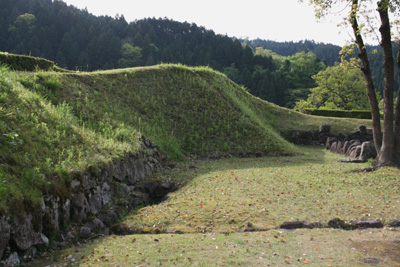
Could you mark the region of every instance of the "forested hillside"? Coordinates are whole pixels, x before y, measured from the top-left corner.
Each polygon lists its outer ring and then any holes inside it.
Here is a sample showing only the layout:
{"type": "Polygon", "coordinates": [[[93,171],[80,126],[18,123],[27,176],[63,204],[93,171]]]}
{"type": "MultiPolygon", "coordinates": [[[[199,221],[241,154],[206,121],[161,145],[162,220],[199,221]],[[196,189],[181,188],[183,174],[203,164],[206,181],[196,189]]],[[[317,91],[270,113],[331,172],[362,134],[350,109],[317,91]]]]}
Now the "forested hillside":
{"type": "MultiPolygon", "coordinates": [[[[307,98],[310,88],[315,87],[315,83],[311,77],[326,68],[325,64],[332,65],[337,61],[340,47],[328,44],[317,44],[312,41],[281,43],[260,40],[248,41],[244,44],[241,40],[218,34],[193,23],[182,23],[167,19],[149,18],[128,23],[122,15],[118,15],[114,18],[107,16],[94,16],[87,10],[81,10],[67,4],[60,0],[1,0],[0,5],[0,51],[42,57],[56,62],[58,66],[73,70],[87,71],[152,65],[162,63],[180,63],[192,66],[205,65],[225,73],[232,80],[247,87],[253,95],[282,106],[293,107],[296,101],[307,98]],[[281,56],[276,58],[269,50],[281,56]],[[256,46],[263,47],[256,52],[256,46]]],[[[376,80],[382,79],[381,60],[378,56],[371,61],[374,67],[374,76],[376,80]]],[[[379,91],[381,83],[377,83],[379,91]]]]}
{"type": "Polygon", "coordinates": [[[286,107],[293,97],[292,89],[305,88],[314,83],[311,78],[316,72],[306,73],[306,85],[303,81],[292,79],[300,75],[294,74],[302,60],[305,64],[316,64],[303,69],[320,70],[320,62],[316,57],[310,54],[300,56],[296,59],[285,61],[277,61],[272,58],[254,54],[251,48],[242,44],[238,39],[216,34],[212,31],[193,24],[176,22],[168,19],[159,19],[151,18],[128,23],[123,16],[109,17],[105,16],[95,17],[86,10],[80,10],[61,1],[39,0],[5,0],[0,2],[0,51],[43,57],[55,61],[60,67],[76,70],[93,71],[91,70],[153,65],[159,63],[181,63],[192,66],[207,65],[226,74],[234,81],[247,87],[252,94],[286,107]]]}
{"type": "MultiPolygon", "coordinates": [[[[287,57],[292,56],[300,52],[310,52],[316,55],[324,63],[329,66],[334,66],[336,62],[340,62],[340,56],[339,54],[342,48],[339,46],[330,44],[318,43],[308,40],[297,42],[278,42],[267,40],[256,39],[254,40],[241,40],[245,42],[254,50],[261,47],[266,50],[270,50],[279,55],[287,57]]],[[[370,61],[372,73],[376,89],[382,96],[383,88],[382,51],[380,46],[367,46],[367,49],[370,61]]],[[[398,43],[393,43],[393,57],[397,59],[398,43]]],[[[396,86],[395,87],[397,92],[399,85],[398,76],[395,77],[396,86]]],[[[357,55],[357,50],[354,54],[357,55]]]]}

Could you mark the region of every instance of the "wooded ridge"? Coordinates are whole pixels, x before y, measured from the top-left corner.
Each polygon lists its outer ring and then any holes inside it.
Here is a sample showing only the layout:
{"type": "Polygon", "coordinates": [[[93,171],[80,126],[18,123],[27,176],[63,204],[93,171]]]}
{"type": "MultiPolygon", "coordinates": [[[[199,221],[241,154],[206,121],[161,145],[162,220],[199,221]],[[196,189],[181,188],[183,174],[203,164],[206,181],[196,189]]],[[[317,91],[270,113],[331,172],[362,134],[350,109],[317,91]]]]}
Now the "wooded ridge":
{"type": "MultiPolygon", "coordinates": [[[[0,2],[0,51],[42,57],[56,62],[59,67],[75,70],[87,71],[140,66],[148,66],[161,63],[180,63],[192,66],[209,66],[224,73],[235,82],[245,86],[254,95],[282,106],[293,107],[296,101],[307,98],[310,89],[316,86],[311,77],[327,66],[331,66],[339,60],[340,47],[330,44],[316,43],[312,41],[290,42],[281,43],[263,40],[242,40],[217,34],[210,30],[195,24],[177,22],[166,18],[162,19],[150,18],[127,23],[123,15],[114,18],[107,16],[94,16],[86,10],[80,10],[61,1],[41,0],[5,0],[0,2]]],[[[371,58],[374,80],[382,81],[381,63],[382,59],[378,53],[371,58]]],[[[382,88],[378,82],[377,91],[381,92],[382,88]]],[[[370,47],[370,51],[378,47],[370,47]]]]}

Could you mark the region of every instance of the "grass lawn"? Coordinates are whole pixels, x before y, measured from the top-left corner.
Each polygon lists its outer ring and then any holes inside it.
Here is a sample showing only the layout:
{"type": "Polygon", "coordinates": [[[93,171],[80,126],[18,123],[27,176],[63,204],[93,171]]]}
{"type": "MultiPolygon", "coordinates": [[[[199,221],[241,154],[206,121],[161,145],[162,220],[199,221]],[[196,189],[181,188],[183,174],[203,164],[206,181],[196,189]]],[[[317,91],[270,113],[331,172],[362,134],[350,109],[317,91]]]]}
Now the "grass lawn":
{"type": "Polygon", "coordinates": [[[182,235],[174,234],[119,236],[111,236],[95,240],[91,242],[47,256],[43,260],[29,264],[28,266],[157,266],[371,266],[368,261],[379,261],[379,266],[399,266],[400,246],[400,232],[383,229],[349,231],[329,229],[315,229],[311,230],[300,229],[290,232],[275,230],[264,232],[257,232],[226,234],[186,234],[182,235]]]}
{"type": "Polygon", "coordinates": [[[160,204],[143,208],[125,218],[124,223],[136,227],[138,234],[129,236],[110,236],[50,255],[44,259],[43,264],[93,266],[153,266],[157,265],[200,266],[275,266],[298,265],[323,266],[367,266],[378,261],[381,266],[399,266],[400,232],[394,229],[374,229],[347,231],[323,228],[319,229],[300,229],[293,231],[283,231],[276,228],[285,221],[304,220],[326,224],[330,219],[338,217],[348,221],[361,218],[381,219],[385,225],[393,219],[400,219],[399,202],[400,170],[395,168],[383,168],[373,172],[362,172],[366,164],[348,164],[336,162],[341,156],[326,151],[320,147],[300,147],[306,155],[286,157],[248,158],[242,159],[236,158],[213,161],[183,162],[175,169],[158,175],[157,179],[179,182],[183,188],[171,194],[168,200],[160,204]],[[184,234],[158,234],[168,230],[184,232],[184,234]],[[257,232],[245,232],[249,222],[257,232]]]}
{"type": "Polygon", "coordinates": [[[180,190],[170,195],[170,199],[158,205],[146,207],[126,218],[126,223],[137,228],[138,232],[149,232],[170,230],[188,233],[203,232],[227,233],[245,231],[249,222],[256,231],[263,231],[278,227],[285,221],[305,220],[313,223],[318,222],[326,225],[330,219],[339,218],[348,221],[363,218],[381,219],[385,225],[394,219],[400,219],[399,205],[400,201],[400,170],[395,168],[383,168],[373,172],[362,172],[369,165],[340,163],[336,160],[343,156],[331,153],[320,147],[301,147],[307,155],[288,157],[275,157],[244,159],[235,158],[213,161],[186,163],[173,171],[160,175],[160,179],[169,179],[185,185],[180,190]],[[192,164],[198,168],[188,168],[188,164],[192,164]]]}

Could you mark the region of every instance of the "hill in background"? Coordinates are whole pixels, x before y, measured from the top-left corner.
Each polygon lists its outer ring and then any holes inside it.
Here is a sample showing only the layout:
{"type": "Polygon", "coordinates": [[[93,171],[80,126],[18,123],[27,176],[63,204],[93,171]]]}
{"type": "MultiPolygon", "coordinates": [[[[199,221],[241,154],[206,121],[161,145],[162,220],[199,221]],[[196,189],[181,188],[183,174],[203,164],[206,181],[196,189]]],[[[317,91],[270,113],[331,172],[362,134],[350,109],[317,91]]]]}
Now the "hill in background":
{"type": "MultiPolygon", "coordinates": [[[[293,107],[293,103],[300,99],[306,99],[310,88],[315,87],[315,82],[310,78],[320,70],[319,64],[333,65],[338,59],[339,46],[308,41],[279,43],[263,40],[240,40],[217,34],[210,30],[192,23],[182,23],[167,19],[149,18],[128,23],[123,16],[112,17],[106,16],[94,16],[86,10],[80,10],[61,1],[39,0],[5,0],[0,2],[0,51],[42,57],[56,62],[58,66],[66,69],[86,71],[153,65],[162,63],[177,63],[193,66],[207,66],[224,73],[235,82],[246,87],[253,95],[282,106],[293,107]],[[254,53],[258,46],[285,57],[285,60],[278,61],[269,56],[264,56],[254,53]],[[311,56],[295,59],[297,53],[310,53],[316,54],[315,59],[311,56]],[[308,61],[312,65],[303,65],[308,61]]],[[[378,91],[381,91],[380,85],[383,78],[381,70],[382,59],[376,56],[371,62],[378,91]]]]}

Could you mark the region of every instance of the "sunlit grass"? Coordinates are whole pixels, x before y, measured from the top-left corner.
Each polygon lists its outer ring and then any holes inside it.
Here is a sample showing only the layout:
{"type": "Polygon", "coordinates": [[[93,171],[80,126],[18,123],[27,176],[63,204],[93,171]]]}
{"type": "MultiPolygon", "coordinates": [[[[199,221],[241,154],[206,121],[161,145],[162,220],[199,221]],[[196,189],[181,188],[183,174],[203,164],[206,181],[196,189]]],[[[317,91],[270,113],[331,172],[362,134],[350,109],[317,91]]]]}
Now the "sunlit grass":
{"type": "Polygon", "coordinates": [[[387,229],[380,229],[349,231],[330,229],[300,229],[290,232],[275,230],[264,232],[258,232],[223,234],[208,233],[188,234],[180,235],[174,234],[115,236],[110,236],[92,241],[46,256],[39,261],[27,265],[30,266],[76,266],[200,266],[371,266],[364,263],[362,259],[369,258],[378,259],[382,266],[397,266],[398,260],[397,243],[400,239],[400,232],[387,229]],[[373,243],[374,247],[368,245],[373,243]]]}
{"type": "Polygon", "coordinates": [[[373,172],[362,172],[366,165],[348,164],[336,162],[340,156],[326,151],[322,148],[307,148],[302,148],[308,154],[303,156],[250,159],[237,159],[237,158],[195,163],[198,169],[192,169],[165,174],[170,179],[186,184],[182,189],[170,195],[169,200],[158,205],[143,208],[126,219],[127,224],[136,227],[138,232],[172,231],[189,232],[232,232],[245,231],[251,222],[253,230],[266,230],[280,226],[283,222],[301,220],[327,225],[329,219],[338,218],[348,221],[363,218],[381,219],[385,224],[400,217],[399,206],[400,200],[399,189],[400,170],[395,168],[383,168],[373,172]]]}
{"type": "Polygon", "coordinates": [[[137,139],[138,133],[128,141],[116,139],[114,132],[108,136],[101,135],[79,123],[78,119],[71,105],[65,101],[60,100],[52,102],[49,100],[55,98],[53,93],[62,85],[57,74],[38,72],[36,78],[2,69],[0,71],[0,175],[0,213],[21,212],[41,204],[43,196],[50,192],[60,197],[67,197],[70,193],[67,186],[72,172],[76,174],[85,172],[90,166],[100,166],[108,163],[118,157],[124,157],[125,151],[137,151],[139,147],[137,139]]]}
{"type": "Polygon", "coordinates": [[[379,262],[382,266],[398,266],[400,231],[388,228],[347,231],[327,228],[299,229],[292,231],[285,231],[277,228],[285,221],[302,220],[327,224],[328,220],[338,217],[348,221],[363,218],[381,219],[386,225],[390,220],[400,218],[398,193],[399,187],[400,169],[382,168],[374,172],[362,172],[366,165],[348,164],[336,162],[340,156],[329,152],[320,147],[299,147],[305,154],[290,157],[236,158],[213,161],[202,161],[182,162],[173,170],[166,171],[153,178],[165,181],[175,181],[183,187],[171,195],[168,201],[143,208],[123,221],[143,234],[124,236],[109,236],[46,256],[34,264],[57,266],[65,265],[94,266],[250,266],[368,266],[368,259],[379,262]],[[168,230],[183,234],[166,234],[168,230]]]}
{"type": "Polygon", "coordinates": [[[298,154],[299,150],[280,136],[277,131],[285,131],[284,122],[295,120],[298,125],[304,125],[301,120],[291,117],[291,111],[278,108],[271,110],[269,104],[252,96],[243,88],[229,80],[222,74],[207,67],[191,67],[165,64],[151,67],[117,70],[88,73],[71,72],[67,73],[49,72],[13,72],[6,68],[1,67],[0,110],[0,138],[1,146],[0,171],[4,182],[0,184],[0,211],[6,211],[11,203],[19,202],[23,211],[22,199],[31,206],[39,204],[43,195],[53,192],[62,197],[69,196],[66,186],[72,172],[82,173],[90,166],[103,166],[111,161],[124,156],[126,151],[135,153],[139,147],[138,137],[143,134],[157,144],[162,154],[172,159],[181,159],[190,155],[224,154],[228,153],[237,154],[243,151],[254,153],[274,153],[278,155],[298,154]],[[282,127],[276,125],[278,120],[282,123],[282,127]]]}

